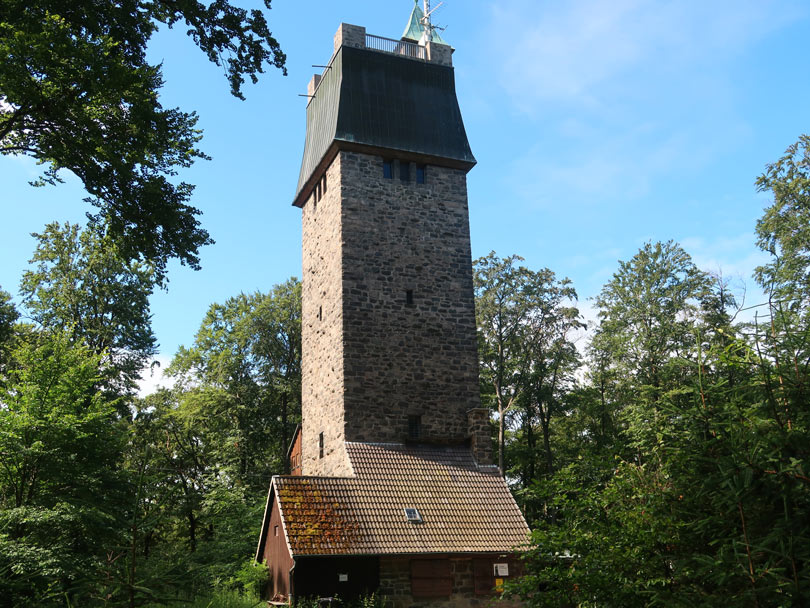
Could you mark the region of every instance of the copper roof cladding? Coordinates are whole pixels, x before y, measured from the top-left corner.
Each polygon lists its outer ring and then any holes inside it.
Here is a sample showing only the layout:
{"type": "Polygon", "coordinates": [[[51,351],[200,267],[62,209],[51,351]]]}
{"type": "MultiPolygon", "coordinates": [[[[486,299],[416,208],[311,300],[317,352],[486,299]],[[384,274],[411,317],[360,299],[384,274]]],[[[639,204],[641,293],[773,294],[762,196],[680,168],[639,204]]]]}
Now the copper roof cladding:
{"type": "Polygon", "coordinates": [[[287,540],[293,556],[316,555],[376,555],[393,554],[510,552],[527,543],[529,529],[504,480],[497,473],[497,467],[477,467],[467,447],[408,446],[400,444],[346,443],[347,448],[356,476],[351,478],[297,477],[273,477],[273,488],[279,502],[287,540]],[[404,508],[417,508],[424,522],[415,524],[407,520],[404,508]]]}

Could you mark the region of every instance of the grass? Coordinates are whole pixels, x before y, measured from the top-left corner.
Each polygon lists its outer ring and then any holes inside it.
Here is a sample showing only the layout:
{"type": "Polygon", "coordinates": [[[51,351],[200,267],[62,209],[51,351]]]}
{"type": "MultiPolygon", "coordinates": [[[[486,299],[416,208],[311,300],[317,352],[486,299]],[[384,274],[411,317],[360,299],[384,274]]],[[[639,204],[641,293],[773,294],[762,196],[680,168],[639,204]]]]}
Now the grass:
{"type": "Polygon", "coordinates": [[[266,601],[255,597],[250,597],[236,591],[214,591],[210,595],[200,596],[188,601],[179,601],[168,604],[151,604],[146,608],[255,608],[266,605],[266,601]]]}

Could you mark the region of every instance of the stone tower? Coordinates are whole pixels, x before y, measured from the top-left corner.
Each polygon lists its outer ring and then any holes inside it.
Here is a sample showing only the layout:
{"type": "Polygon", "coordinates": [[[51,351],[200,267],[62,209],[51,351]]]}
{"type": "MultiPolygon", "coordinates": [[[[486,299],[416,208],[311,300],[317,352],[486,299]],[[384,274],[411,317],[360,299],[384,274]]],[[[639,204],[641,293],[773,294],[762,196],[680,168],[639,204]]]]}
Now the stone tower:
{"type": "Polygon", "coordinates": [[[451,47],[433,40],[390,40],[367,35],[364,28],[341,23],[334,42],[334,53],[322,75],[314,75],[308,89],[306,145],[294,204],[302,209],[303,255],[302,471],[304,475],[346,476],[352,473],[344,442],[470,444],[481,465],[490,459],[485,411],[480,410],[466,176],[476,162],[470,150],[456,97],[451,47]]]}

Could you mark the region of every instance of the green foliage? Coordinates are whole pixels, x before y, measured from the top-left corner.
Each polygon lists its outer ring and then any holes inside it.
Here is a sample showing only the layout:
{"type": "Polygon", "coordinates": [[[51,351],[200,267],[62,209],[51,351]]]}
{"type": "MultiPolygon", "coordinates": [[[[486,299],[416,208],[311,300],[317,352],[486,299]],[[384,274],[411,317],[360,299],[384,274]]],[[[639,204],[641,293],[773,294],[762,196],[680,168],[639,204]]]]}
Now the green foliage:
{"type": "MultiPolygon", "coordinates": [[[[333,598],[332,605],[341,606],[348,608],[385,608],[390,605],[380,596],[376,594],[369,595],[353,600],[345,600],[338,597],[333,598]]],[[[296,605],[302,608],[320,608],[323,604],[316,599],[310,598],[304,598],[298,600],[296,605]]]]}
{"type": "Polygon", "coordinates": [[[162,608],[167,606],[179,608],[255,608],[266,605],[266,601],[259,598],[243,594],[237,591],[229,590],[217,590],[209,593],[205,593],[187,600],[147,605],[147,608],[162,608]]]}
{"type": "Polygon", "coordinates": [[[766,172],[758,178],[756,184],[759,191],[772,193],[773,201],[757,224],[758,246],[772,255],[772,262],[757,269],[756,276],[759,283],[789,305],[809,306],[810,290],[810,136],[802,135],[797,142],[790,146],[783,157],[775,163],[768,165],[766,172]]]}
{"type": "Polygon", "coordinates": [[[208,597],[212,605],[242,605],[243,598],[257,595],[267,569],[244,562],[255,551],[270,475],[281,473],[288,440],[280,440],[300,418],[300,284],[293,279],[266,294],[241,295],[221,305],[212,305],[191,348],[181,349],[169,370],[179,376],[180,383],[173,390],[163,390],[135,403],[124,462],[128,490],[116,510],[127,515],[122,524],[122,539],[113,564],[106,571],[106,593],[114,600],[131,605],[208,597]]]}
{"type": "Polygon", "coordinates": [[[7,353],[11,346],[11,342],[14,332],[14,325],[20,315],[11,301],[11,296],[0,288],[0,383],[3,382],[5,362],[7,357],[7,353]]]}
{"type": "Polygon", "coordinates": [[[253,596],[258,597],[262,594],[263,588],[269,578],[269,571],[266,564],[260,564],[252,560],[247,560],[236,573],[230,582],[231,586],[242,591],[247,596],[253,596]]]}
{"type": "Polygon", "coordinates": [[[284,69],[285,57],[270,32],[262,11],[236,8],[226,0],[215,0],[207,5],[196,1],[182,2],[131,0],[120,3],[91,1],[55,2],[51,0],[1,0],[0,5],[0,127],[0,154],[26,154],[49,166],[39,183],[58,183],[62,168],[78,176],[89,195],[87,200],[100,209],[92,218],[94,224],[103,225],[126,259],[142,258],[153,263],[159,278],[163,279],[168,259],[175,257],[195,268],[199,265],[198,248],[213,241],[195,218],[200,212],[188,204],[194,186],[171,181],[177,170],[205,157],[196,147],[201,137],[195,114],[161,107],[158,94],[163,81],[159,67],[146,63],[146,44],[160,25],[186,24],[187,32],[213,63],[224,63],[232,94],[240,98],[245,75],[254,80],[266,65],[284,69]]]}
{"type": "Polygon", "coordinates": [[[34,320],[41,326],[69,332],[74,340],[82,342],[102,358],[107,377],[121,392],[133,392],[144,366],[156,352],[156,340],[151,328],[149,301],[156,279],[152,268],[145,264],[124,259],[110,236],[95,229],[80,230],[78,225],[51,223],[42,234],[34,234],[38,244],[30,262],[37,265],[23,274],[20,290],[25,306],[34,320]]]}
{"type": "Polygon", "coordinates": [[[99,357],[84,346],[73,344],[66,334],[28,332],[11,351],[8,375],[5,385],[0,388],[0,560],[0,583],[5,601],[17,606],[42,605],[60,595],[91,594],[92,590],[86,588],[88,576],[101,569],[109,542],[116,537],[115,520],[108,499],[119,487],[115,466],[123,439],[113,406],[97,392],[99,357]]]}
{"type": "Polygon", "coordinates": [[[535,606],[701,606],[801,606],[810,582],[810,477],[810,419],[806,389],[810,376],[808,328],[802,306],[774,301],[756,323],[734,325],[728,309],[735,304],[724,283],[701,274],[677,244],[647,244],[629,263],[623,263],[597,299],[601,323],[589,347],[588,383],[569,394],[566,416],[558,420],[559,441],[568,445],[559,451],[569,461],[552,479],[539,481],[528,491],[543,507],[528,560],[529,575],[511,590],[535,606]]]}
{"type": "Polygon", "coordinates": [[[210,307],[191,348],[181,348],[167,372],[178,375],[189,387],[183,395],[178,414],[190,424],[199,423],[209,436],[208,443],[216,453],[217,461],[228,468],[230,478],[263,495],[272,472],[282,472],[286,464],[286,454],[293,431],[300,418],[301,286],[297,279],[291,279],[267,294],[240,295],[210,307]]]}
{"type": "Polygon", "coordinates": [[[536,272],[517,264],[523,259],[515,255],[501,260],[493,252],[475,262],[474,278],[481,378],[482,401],[498,414],[499,468],[506,472],[506,435],[512,418],[517,418],[529,448],[520,456],[522,463],[520,474],[525,484],[536,476],[534,429],[537,424],[541,426],[546,473],[553,469],[553,461],[549,440],[551,416],[560,410],[560,398],[579,362],[577,352],[572,341],[574,332],[584,326],[575,307],[576,293],[567,279],[559,280],[548,268],[536,272]]]}

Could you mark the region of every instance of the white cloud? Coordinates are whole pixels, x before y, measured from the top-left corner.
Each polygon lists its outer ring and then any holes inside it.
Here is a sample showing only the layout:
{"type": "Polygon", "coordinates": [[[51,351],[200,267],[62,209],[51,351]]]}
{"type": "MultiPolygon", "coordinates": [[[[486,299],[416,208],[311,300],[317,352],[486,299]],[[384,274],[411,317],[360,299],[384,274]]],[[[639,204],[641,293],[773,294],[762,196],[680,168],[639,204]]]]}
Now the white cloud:
{"type": "Polygon", "coordinates": [[[139,383],[138,396],[145,397],[156,392],[160,388],[170,388],[174,383],[173,379],[164,375],[164,371],[171,361],[171,357],[159,355],[154,358],[153,362],[142,370],[141,379],[139,383]]]}
{"type": "Polygon", "coordinates": [[[512,142],[515,159],[511,174],[521,197],[547,205],[560,203],[561,195],[583,207],[591,202],[632,201],[651,195],[661,177],[697,173],[744,145],[752,132],[742,108],[745,92],[734,78],[733,60],[777,29],[807,15],[807,7],[795,1],[751,0],[716,0],[712,2],[643,0],[584,0],[562,3],[515,1],[492,8],[491,61],[496,64],[502,104],[511,105],[519,114],[539,123],[537,127],[515,131],[512,142]],[[546,200],[538,200],[537,192],[543,192],[546,200]]]}
{"type": "Polygon", "coordinates": [[[753,279],[753,272],[756,267],[767,263],[770,259],[767,254],[756,248],[753,234],[746,232],[735,236],[714,238],[710,240],[703,237],[688,237],[681,240],[680,244],[699,268],[727,280],[739,306],[749,307],[767,301],[767,296],[753,279]]]}
{"type": "Polygon", "coordinates": [[[807,10],[800,2],[766,0],[715,0],[711,2],[644,0],[586,0],[558,3],[520,0],[493,6],[490,33],[495,56],[502,62],[501,83],[511,94],[516,105],[529,112],[538,100],[558,100],[596,108],[605,103],[616,79],[629,73],[657,73],[688,69],[698,75],[707,62],[714,62],[733,55],[780,27],[802,16],[807,10]]]}

